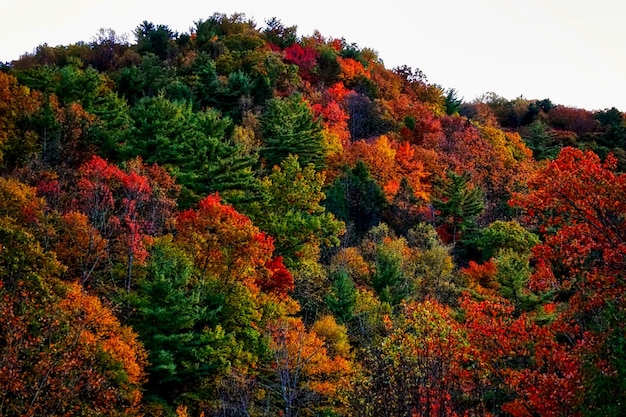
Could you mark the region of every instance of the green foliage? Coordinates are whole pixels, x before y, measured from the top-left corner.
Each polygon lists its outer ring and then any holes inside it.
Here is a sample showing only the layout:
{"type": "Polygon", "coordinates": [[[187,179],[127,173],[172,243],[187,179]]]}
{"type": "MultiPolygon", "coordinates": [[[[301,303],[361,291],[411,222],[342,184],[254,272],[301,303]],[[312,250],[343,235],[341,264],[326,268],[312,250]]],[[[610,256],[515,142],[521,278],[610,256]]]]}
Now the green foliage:
{"type": "Polygon", "coordinates": [[[283,49],[293,44],[297,41],[297,26],[285,27],[281,21],[275,17],[273,17],[266,21],[266,27],[262,32],[267,42],[283,48],[283,49]]]}
{"type": "Polygon", "coordinates": [[[343,224],[338,220],[320,204],[325,198],[322,188],[324,184],[324,176],[316,172],[312,164],[301,168],[299,157],[290,155],[263,180],[260,199],[242,208],[261,229],[274,237],[276,254],[282,256],[288,266],[299,262],[300,257],[316,259],[320,247],[330,247],[338,245],[343,229],[343,224]]]}
{"type": "Polygon", "coordinates": [[[265,162],[268,169],[279,164],[290,155],[298,156],[301,166],[313,164],[317,171],[324,167],[324,153],[322,129],[319,121],[315,119],[307,102],[299,95],[295,95],[289,98],[274,98],[269,101],[265,112],[262,117],[262,133],[264,144],[261,150],[261,157],[265,162]]]}
{"type": "Polygon", "coordinates": [[[330,86],[338,81],[341,70],[335,51],[329,48],[324,48],[320,53],[317,62],[317,77],[322,86],[330,86]]]}
{"type": "Polygon", "coordinates": [[[375,271],[372,277],[372,285],[378,294],[381,301],[396,305],[400,303],[408,294],[405,284],[405,278],[402,269],[402,255],[391,248],[381,244],[377,249],[376,258],[375,271]]]}
{"type": "Polygon", "coordinates": [[[458,275],[455,271],[455,266],[449,248],[439,243],[430,248],[419,251],[414,255],[405,268],[410,270],[411,277],[410,279],[411,287],[410,298],[416,300],[434,299],[444,304],[454,304],[462,287],[459,282],[458,275]]]}
{"type": "Polygon", "coordinates": [[[582,415],[590,417],[596,415],[611,417],[619,417],[623,412],[623,405],[626,400],[626,336],[623,323],[625,322],[626,316],[623,307],[617,306],[618,302],[612,300],[607,302],[606,309],[600,315],[593,329],[600,333],[609,334],[605,345],[601,351],[589,354],[585,359],[584,370],[587,380],[585,388],[585,402],[582,410],[582,415]],[[597,365],[598,358],[605,359],[612,372],[607,372],[597,365]]]}
{"type": "Polygon", "coordinates": [[[148,53],[143,56],[140,64],[125,67],[114,74],[114,78],[118,87],[118,91],[123,95],[132,106],[144,97],[153,97],[166,90],[167,87],[172,84],[175,79],[175,75],[173,68],[169,67],[154,54],[148,53]]]}
{"type": "Polygon", "coordinates": [[[332,287],[332,292],[326,298],[326,302],[333,315],[338,318],[340,323],[347,323],[351,320],[353,316],[357,298],[357,292],[354,284],[348,274],[346,270],[339,270],[333,278],[332,287]]]}
{"type": "Polygon", "coordinates": [[[232,121],[213,110],[194,112],[190,104],[172,102],[161,96],[152,98],[144,98],[130,111],[134,122],[134,127],[128,131],[121,152],[127,159],[139,155],[149,164],[155,163],[169,168],[184,188],[183,194],[186,198],[182,205],[186,206],[213,192],[220,192],[225,199],[234,201],[247,197],[249,192],[258,188],[258,184],[254,177],[252,167],[256,162],[256,155],[246,155],[227,139],[232,127],[232,121]]]}
{"type": "Polygon", "coordinates": [[[433,206],[438,210],[440,221],[447,227],[448,227],[452,237],[452,244],[458,240],[459,236],[471,231],[475,226],[476,218],[484,211],[485,207],[484,198],[482,190],[470,183],[470,179],[468,174],[459,175],[452,171],[448,171],[446,180],[436,190],[436,196],[433,200],[433,206]]]}
{"type": "Polygon", "coordinates": [[[93,137],[93,141],[99,149],[100,155],[117,160],[119,157],[119,150],[120,146],[119,141],[123,138],[124,132],[131,128],[133,123],[130,114],[130,109],[125,99],[121,97],[116,92],[112,92],[96,100],[94,114],[97,118],[91,131],[93,137]]]}
{"type": "Polygon", "coordinates": [[[533,155],[536,160],[550,159],[554,159],[557,155],[559,151],[559,144],[552,129],[543,122],[538,120],[530,124],[522,133],[522,137],[527,146],[533,151],[533,155]]]}
{"type": "Polygon", "coordinates": [[[177,35],[176,33],[169,29],[169,27],[165,25],[159,25],[155,26],[152,22],[144,21],[135,29],[135,33],[137,44],[137,50],[142,54],[150,53],[159,57],[159,59],[164,60],[172,57],[175,51],[175,43],[171,42],[177,35]]]}
{"type": "Polygon", "coordinates": [[[533,247],[539,243],[539,238],[533,233],[526,230],[516,221],[507,221],[497,220],[481,231],[479,235],[476,239],[475,244],[481,252],[482,256],[482,260],[486,261],[493,257],[498,255],[501,250],[509,249],[521,255],[529,256],[533,247]]]}
{"type": "Polygon", "coordinates": [[[529,264],[529,254],[519,253],[509,248],[499,250],[495,259],[495,263],[497,268],[496,280],[499,284],[498,291],[503,297],[511,301],[516,308],[516,312],[530,311],[538,304],[540,300],[538,296],[527,289],[527,284],[531,275],[532,270],[529,264]]]}
{"type": "Polygon", "coordinates": [[[146,267],[146,277],[138,282],[133,293],[124,296],[131,310],[129,322],[138,333],[149,354],[147,397],[152,401],[164,400],[172,405],[176,405],[184,395],[189,402],[191,395],[200,399],[208,395],[200,389],[211,378],[226,372],[240,348],[232,335],[225,332],[218,322],[217,314],[225,300],[206,283],[193,278],[192,262],[185,253],[172,244],[171,240],[166,237],[158,240],[152,248],[150,259],[146,267]]]}
{"type": "Polygon", "coordinates": [[[354,167],[344,169],[342,175],[337,178],[329,188],[327,192],[326,208],[338,218],[346,223],[348,231],[346,236],[350,243],[358,242],[365,234],[369,230],[380,222],[387,203],[382,189],[371,176],[366,164],[359,160],[354,167]]]}
{"type": "Polygon", "coordinates": [[[460,110],[461,106],[463,102],[462,98],[458,98],[457,91],[453,88],[446,90],[445,102],[445,106],[446,114],[451,115],[458,114],[460,110]]]}
{"type": "Polygon", "coordinates": [[[55,66],[40,66],[26,71],[18,72],[17,77],[21,84],[37,90],[47,95],[52,94],[56,95],[61,105],[66,106],[72,103],[80,103],[85,110],[92,111],[95,103],[98,98],[111,92],[107,87],[108,78],[103,74],[92,68],[83,68],[83,64],[79,60],[75,60],[66,65],[61,67],[55,66]]]}

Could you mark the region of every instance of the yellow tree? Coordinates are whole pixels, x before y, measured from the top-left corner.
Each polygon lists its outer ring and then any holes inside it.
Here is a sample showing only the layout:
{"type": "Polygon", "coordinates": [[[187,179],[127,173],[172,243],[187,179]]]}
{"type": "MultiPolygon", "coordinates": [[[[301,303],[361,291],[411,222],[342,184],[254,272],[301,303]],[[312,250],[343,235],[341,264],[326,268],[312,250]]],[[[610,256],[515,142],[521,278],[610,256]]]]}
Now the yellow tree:
{"type": "Polygon", "coordinates": [[[347,351],[344,341],[345,331],[338,327],[333,318],[320,323],[312,330],[307,330],[303,322],[298,318],[288,317],[272,323],[268,328],[271,338],[271,346],[274,356],[274,362],[271,367],[271,374],[267,376],[271,392],[278,397],[281,415],[288,417],[300,415],[315,415],[313,411],[336,406],[337,395],[341,387],[346,385],[348,376],[351,372],[352,366],[346,355],[347,351]],[[315,329],[323,334],[318,334],[315,329]]]}

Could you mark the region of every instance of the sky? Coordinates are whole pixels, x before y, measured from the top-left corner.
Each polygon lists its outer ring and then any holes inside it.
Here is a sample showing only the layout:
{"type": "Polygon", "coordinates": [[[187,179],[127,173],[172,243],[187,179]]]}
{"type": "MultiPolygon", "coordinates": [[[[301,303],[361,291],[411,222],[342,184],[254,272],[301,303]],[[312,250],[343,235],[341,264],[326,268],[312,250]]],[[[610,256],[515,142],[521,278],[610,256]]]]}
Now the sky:
{"type": "Polygon", "coordinates": [[[206,19],[215,13],[242,13],[256,22],[258,28],[264,28],[266,20],[276,16],[285,26],[297,26],[299,36],[309,36],[317,29],[325,38],[343,38],[349,43],[375,50],[388,69],[403,65],[421,69],[431,83],[456,90],[459,97],[470,102],[484,93],[493,92],[504,98],[551,99],[553,103],[594,110],[615,107],[626,113],[626,2],[613,0],[384,0],[377,2],[350,0],[311,0],[304,2],[289,0],[53,0],[0,0],[0,62],[8,62],[44,43],[50,46],[67,45],[80,41],[89,42],[101,28],[112,29],[119,35],[126,34],[130,42],[135,42],[133,31],[144,20],[166,25],[179,33],[190,31],[196,21],[206,19]]]}

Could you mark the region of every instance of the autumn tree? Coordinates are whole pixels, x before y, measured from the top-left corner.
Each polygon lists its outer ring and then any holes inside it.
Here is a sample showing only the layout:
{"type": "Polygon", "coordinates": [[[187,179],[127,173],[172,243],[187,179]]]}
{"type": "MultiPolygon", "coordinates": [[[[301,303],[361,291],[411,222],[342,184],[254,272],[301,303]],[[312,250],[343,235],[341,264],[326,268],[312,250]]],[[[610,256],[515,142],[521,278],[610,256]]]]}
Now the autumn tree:
{"type": "MultiPolygon", "coordinates": [[[[293,318],[286,318],[269,325],[268,330],[272,338],[271,346],[274,357],[274,362],[272,366],[273,375],[268,375],[268,384],[274,394],[280,399],[278,409],[281,414],[286,416],[309,415],[323,411],[325,407],[332,409],[338,399],[338,394],[351,371],[351,365],[345,356],[345,351],[336,348],[336,344],[325,342],[323,338],[313,330],[307,330],[301,320],[293,318]]],[[[319,331],[327,330],[327,326],[317,325],[319,331]]],[[[330,335],[326,334],[326,341],[330,335]]]]}
{"type": "Polygon", "coordinates": [[[422,303],[411,303],[403,305],[403,318],[394,323],[387,317],[386,324],[388,334],[379,345],[369,349],[363,363],[367,377],[356,386],[353,409],[357,416],[402,416],[406,415],[429,416],[443,416],[468,415],[472,413],[486,413],[486,407],[481,398],[472,364],[471,347],[461,325],[454,320],[449,309],[433,301],[426,301],[422,303]]]}
{"type": "Polygon", "coordinates": [[[176,225],[176,239],[184,250],[191,256],[195,267],[200,274],[221,278],[228,285],[244,284],[255,293],[263,289],[285,293],[293,287],[293,279],[285,275],[281,259],[273,257],[274,248],[273,239],[261,230],[246,216],[236,211],[233,207],[221,202],[219,195],[213,194],[200,201],[197,209],[187,209],[179,214],[176,225]]]}
{"type": "Polygon", "coordinates": [[[36,112],[41,105],[40,99],[37,93],[31,91],[26,87],[19,84],[16,78],[3,72],[0,72],[0,161],[2,168],[9,166],[27,155],[20,155],[20,153],[31,154],[28,151],[24,152],[23,145],[33,141],[33,132],[29,133],[29,129],[20,129],[19,127],[21,120],[36,112]],[[21,140],[17,139],[22,136],[21,140]]]}
{"type": "Polygon", "coordinates": [[[145,353],[130,328],[123,327],[110,310],[95,297],[84,293],[78,284],[66,285],[59,281],[64,269],[51,252],[46,252],[27,229],[4,215],[0,220],[0,326],[3,336],[0,351],[0,408],[3,415],[68,415],[80,408],[84,413],[103,415],[138,415],[145,364],[145,353]]]}
{"type": "Polygon", "coordinates": [[[584,401],[583,409],[592,410],[609,415],[615,412],[623,396],[617,389],[624,373],[623,362],[609,352],[619,348],[622,331],[620,320],[624,315],[622,296],[625,247],[624,222],[624,208],[625,176],[614,171],[616,160],[609,155],[603,163],[595,153],[565,147],[556,159],[538,173],[530,182],[528,195],[518,195],[514,201],[524,209],[529,219],[539,226],[544,241],[533,251],[539,263],[529,285],[536,290],[551,295],[551,299],[563,306],[564,310],[560,319],[554,325],[572,347],[578,359],[583,363],[582,383],[576,392],[584,401]]]}

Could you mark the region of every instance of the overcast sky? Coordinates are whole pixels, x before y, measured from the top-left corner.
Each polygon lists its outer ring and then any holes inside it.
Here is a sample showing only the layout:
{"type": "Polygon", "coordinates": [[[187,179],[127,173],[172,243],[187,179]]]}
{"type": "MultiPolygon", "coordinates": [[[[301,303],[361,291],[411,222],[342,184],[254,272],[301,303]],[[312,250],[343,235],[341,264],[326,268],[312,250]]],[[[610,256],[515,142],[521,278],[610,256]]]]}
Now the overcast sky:
{"type": "Polygon", "coordinates": [[[421,69],[432,83],[457,90],[460,96],[469,101],[486,92],[494,92],[510,100],[521,95],[527,98],[550,98],[553,102],[593,110],[615,107],[626,113],[626,2],[619,0],[386,0],[376,2],[349,0],[310,0],[303,2],[284,0],[174,0],[0,0],[0,61],[10,61],[44,43],[53,46],[91,40],[100,28],[111,28],[119,35],[126,33],[134,43],[133,30],[144,20],[166,25],[179,32],[188,32],[195,21],[207,18],[216,12],[230,14],[239,12],[254,20],[261,29],[268,18],[277,17],[287,26],[297,25],[299,35],[311,35],[316,28],[325,37],[343,37],[347,42],[376,50],[387,68],[405,65],[421,69]]]}

